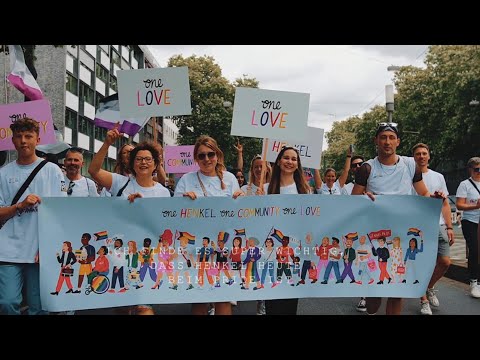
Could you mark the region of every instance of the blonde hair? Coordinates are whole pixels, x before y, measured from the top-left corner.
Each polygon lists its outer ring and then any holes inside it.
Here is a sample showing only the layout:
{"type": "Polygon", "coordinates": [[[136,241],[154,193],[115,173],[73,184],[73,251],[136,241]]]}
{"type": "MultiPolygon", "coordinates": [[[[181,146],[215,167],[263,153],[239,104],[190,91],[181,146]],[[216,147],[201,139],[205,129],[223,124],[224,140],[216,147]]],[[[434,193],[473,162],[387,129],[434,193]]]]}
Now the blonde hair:
{"type": "Polygon", "coordinates": [[[201,145],[205,146],[213,150],[216,154],[217,159],[217,163],[215,167],[215,171],[220,180],[222,190],[226,190],[226,186],[223,180],[223,171],[227,169],[224,164],[224,154],[218,146],[216,140],[211,137],[206,135],[201,135],[196,141],[194,148],[194,157],[197,161],[198,150],[201,145]]]}

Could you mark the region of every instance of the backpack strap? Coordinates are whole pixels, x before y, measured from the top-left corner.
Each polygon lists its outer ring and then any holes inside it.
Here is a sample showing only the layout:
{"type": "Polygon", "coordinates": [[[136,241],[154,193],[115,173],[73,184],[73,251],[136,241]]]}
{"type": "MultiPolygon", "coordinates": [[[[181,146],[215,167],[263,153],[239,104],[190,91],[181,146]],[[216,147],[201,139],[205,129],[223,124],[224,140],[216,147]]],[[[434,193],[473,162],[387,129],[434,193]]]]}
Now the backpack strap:
{"type": "Polygon", "coordinates": [[[118,197],[122,196],[123,192],[127,186],[130,181],[130,178],[128,178],[127,182],[125,184],[118,192],[116,196],[118,197]]]}
{"type": "Polygon", "coordinates": [[[28,187],[37,174],[41,169],[48,161],[49,160],[44,160],[36,166],[34,170],[33,170],[17,192],[12,201],[11,204],[12,205],[16,204],[28,187]]]}

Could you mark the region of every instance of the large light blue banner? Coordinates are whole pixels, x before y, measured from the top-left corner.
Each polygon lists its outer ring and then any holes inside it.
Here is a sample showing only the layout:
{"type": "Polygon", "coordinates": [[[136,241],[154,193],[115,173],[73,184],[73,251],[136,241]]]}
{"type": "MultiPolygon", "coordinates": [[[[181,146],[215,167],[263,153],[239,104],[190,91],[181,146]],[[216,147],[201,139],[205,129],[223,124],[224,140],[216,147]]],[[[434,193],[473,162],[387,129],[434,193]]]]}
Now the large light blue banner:
{"type": "Polygon", "coordinates": [[[243,197],[236,200],[228,198],[200,198],[194,201],[187,198],[138,199],[133,203],[118,198],[44,198],[39,211],[41,290],[42,304],[47,311],[56,311],[110,307],[136,304],[187,303],[305,297],[354,297],[365,296],[420,297],[425,291],[434,267],[438,243],[440,200],[411,196],[378,196],[375,202],[362,196],[277,195],[273,196],[243,197]]]}

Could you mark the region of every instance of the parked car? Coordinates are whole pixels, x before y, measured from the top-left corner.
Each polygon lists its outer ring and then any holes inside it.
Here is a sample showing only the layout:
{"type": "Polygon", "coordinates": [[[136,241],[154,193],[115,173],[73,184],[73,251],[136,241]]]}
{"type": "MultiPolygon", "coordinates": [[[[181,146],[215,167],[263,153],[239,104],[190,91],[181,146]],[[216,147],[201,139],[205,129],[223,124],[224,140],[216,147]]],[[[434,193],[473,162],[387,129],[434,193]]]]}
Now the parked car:
{"type": "Polygon", "coordinates": [[[460,224],[461,218],[463,212],[462,211],[457,209],[456,204],[456,196],[454,195],[449,195],[448,197],[451,209],[451,214],[452,224],[460,224]]]}

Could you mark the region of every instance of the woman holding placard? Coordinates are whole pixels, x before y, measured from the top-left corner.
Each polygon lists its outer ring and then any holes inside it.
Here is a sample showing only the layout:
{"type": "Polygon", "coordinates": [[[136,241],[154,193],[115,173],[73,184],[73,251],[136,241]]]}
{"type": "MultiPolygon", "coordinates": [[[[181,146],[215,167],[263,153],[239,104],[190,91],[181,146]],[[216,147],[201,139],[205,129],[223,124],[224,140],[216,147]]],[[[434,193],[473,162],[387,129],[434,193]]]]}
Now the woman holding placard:
{"type": "MultiPolygon", "coordinates": [[[[197,140],[194,147],[194,158],[197,162],[200,170],[184,174],[176,186],[174,196],[186,196],[193,200],[203,196],[226,196],[235,198],[245,194],[240,190],[238,182],[234,175],[227,171],[224,164],[224,154],[218,146],[216,140],[208,136],[202,135],[197,140]]],[[[232,315],[232,310],[230,302],[220,302],[215,304],[215,313],[218,315],[232,315]]],[[[207,315],[208,305],[207,303],[192,304],[192,314],[197,315],[207,315]]]]}
{"type": "MultiPolygon", "coordinates": [[[[311,194],[311,189],[305,179],[298,150],[293,147],[288,146],[282,148],[277,157],[274,165],[272,169],[272,173],[270,183],[264,184],[263,189],[258,190],[259,194],[311,194]]],[[[267,315],[295,315],[297,311],[298,299],[279,299],[277,300],[266,300],[266,311],[267,315]]]]}

